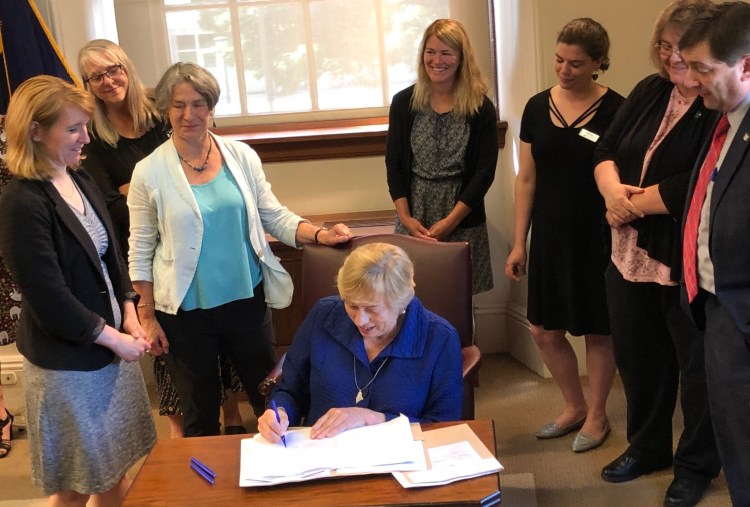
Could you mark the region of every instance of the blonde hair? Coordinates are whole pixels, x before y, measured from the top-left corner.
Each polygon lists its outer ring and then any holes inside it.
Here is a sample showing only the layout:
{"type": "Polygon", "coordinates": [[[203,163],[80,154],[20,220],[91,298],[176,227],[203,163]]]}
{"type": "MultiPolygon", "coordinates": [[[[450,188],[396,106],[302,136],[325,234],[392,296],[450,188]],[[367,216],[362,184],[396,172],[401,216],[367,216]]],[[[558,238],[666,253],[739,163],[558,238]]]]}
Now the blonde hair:
{"type": "Polygon", "coordinates": [[[89,42],[80,49],[78,56],[78,68],[86,87],[94,96],[96,105],[92,120],[92,133],[113,147],[117,146],[120,136],[107,117],[107,107],[105,103],[93,94],[92,87],[86,80],[90,77],[89,72],[90,68],[95,66],[106,68],[115,65],[120,65],[128,78],[128,86],[125,99],[128,109],[133,120],[134,133],[138,138],[153,128],[159,116],[157,109],[139,78],[131,60],[120,46],[106,39],[96,39],[89,42]]]}
{"type": "Polygon", "coordinates": [[[358,247],[347,257],[337,276],[337,285],[340,296],[344,301],[359,300],[370,300],[379,296],[383,297],[386,305],[391,309],[401,311],[405,309],[414,297],[414,289],[415,285],[413,279],[414,271],[412,262],[404,250],[396,246],[385,243],[372,243],[358,247]]]}
{"type": "Polygon", "coordinates": [[[27,179],[46,180],[52,176],[54,170],[48,159],[43,143],[33,141],[31,134],[32,123],[37,123],[42,132],[51,129],[58,121],[65,107],[70,106],[78,107],[90,116],[94,110],[93,99],[88,92],[56,77],[43,75],[29,78],[17,88],[10,101],[6,117],[7,161],[9,171],[16,176],[27,179]]]}
{"type": "Polygon", "coordinates": [[[453,114],[458,117],[467,117],[478,113],[488,89],[487,83],[483,77],[477,63],[467,34],[463,26],[457,21],[449,19],[438,19],[427,28],[424,34],[419,48],[417,72],[418,76],[411,102],[411,109],[423,113],[429,111],[430,105],[431,82],[425,69],[424,60],[424,54],[427,42],[433,35],[443,43],[447,45],[458,54],[459,63],[453,87],[454,99],[453,114]]]}
{"type": "Polygon", "coordinates": [[[704,12],[714,7],[712,0],[675,0],[666,6],[658,16],[652,33],[649,57],[661,76],[668,80],[669,76],[660,57],[660,50],[657,46],[666,28],[671,25],[683,34],[687,29],[698,16],[704,12]]]}

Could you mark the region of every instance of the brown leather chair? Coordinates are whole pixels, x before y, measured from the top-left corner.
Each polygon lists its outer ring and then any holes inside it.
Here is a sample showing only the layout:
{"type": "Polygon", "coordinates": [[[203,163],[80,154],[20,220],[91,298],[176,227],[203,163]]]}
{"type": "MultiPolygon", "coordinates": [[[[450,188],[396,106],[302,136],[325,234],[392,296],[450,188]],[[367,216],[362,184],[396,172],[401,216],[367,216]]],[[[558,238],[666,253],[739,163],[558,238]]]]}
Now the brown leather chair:
{"type": "MultiPolygon", "coordinates": [[[[352,250],[364,244],[379,242],[394,244],[404,249],[414,263],[415,292],[426,308],[443,317],[457,329],[462,344],[463,378],[463,397],[462,418],[467,420],[474,419],[474,389],[478,382],[478,373],[481,361],[481,352],[474,343],[474,325],[472,309],[471,274],[470,252],[468,243],[454,243],[434,242],[397,234],[381,234],[353,238],[349,243],[335,247],[316,245],[306,245],[303,253],[301,290],[303,314],[307,314],[320,298],[338,293],[335,280],[338,271],[344,260],[352,250]]],[[[258,387],[267,398],[280,378],[284,357],[282,357],[276,367],[258,387]]]]}

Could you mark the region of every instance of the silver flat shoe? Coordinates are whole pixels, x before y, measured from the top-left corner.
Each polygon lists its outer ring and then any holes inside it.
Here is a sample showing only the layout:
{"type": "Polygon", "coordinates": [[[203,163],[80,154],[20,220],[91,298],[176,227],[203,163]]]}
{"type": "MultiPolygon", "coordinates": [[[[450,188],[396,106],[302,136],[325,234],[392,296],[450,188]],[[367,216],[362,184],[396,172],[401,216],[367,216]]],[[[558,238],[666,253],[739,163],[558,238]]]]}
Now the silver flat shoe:
{"type": "Polygon", "coordinates": [[[601,438],[596,439],[587,433],[583,432],[578,432],[572,444],[572,450],[577,453],[580,453],[592,450],[601,446],[610,434],[611,430],[609,423],[607,422],[601,438]]]}
{"type": "Polygon", "coordinates": [[[579,429],[582,427],[587,417],[583,417],[583,418],[567,426],[561,426],[554,422],[548,423],[541,428],[536,435],[536,438],[541,439],[549,439],[561,437],[579,429]]]}

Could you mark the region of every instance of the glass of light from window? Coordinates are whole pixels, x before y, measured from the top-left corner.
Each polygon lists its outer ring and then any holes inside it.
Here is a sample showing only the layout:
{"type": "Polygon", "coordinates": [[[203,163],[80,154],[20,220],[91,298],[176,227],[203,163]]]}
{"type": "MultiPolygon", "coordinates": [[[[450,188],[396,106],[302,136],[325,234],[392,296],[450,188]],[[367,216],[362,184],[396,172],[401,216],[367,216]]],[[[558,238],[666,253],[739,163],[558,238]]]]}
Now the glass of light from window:
{"type": "Polygon", "coordinates": [[[120,76],[122,72],[122,65],[118,64],[107,68],[104,73],[97,74],[91,76],[85,80],[88,84],[93,86],[97,86],[102,84],[105,76],[111,79],[114,79],[120,76]]]}

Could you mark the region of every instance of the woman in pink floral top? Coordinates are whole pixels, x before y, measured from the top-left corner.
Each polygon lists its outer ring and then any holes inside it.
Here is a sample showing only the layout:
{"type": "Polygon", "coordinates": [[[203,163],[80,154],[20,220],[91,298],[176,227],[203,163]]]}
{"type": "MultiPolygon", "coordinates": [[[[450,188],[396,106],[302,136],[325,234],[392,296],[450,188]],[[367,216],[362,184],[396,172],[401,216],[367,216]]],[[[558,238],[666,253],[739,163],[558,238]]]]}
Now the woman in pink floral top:
{"type": "Polygon", "coordinates": [[[688,81],[688,68],[679,51],[680,37],[692,20],[712,4],[707,0],[676,0],[669,4],[659,16],[653,33],[651,57],[660,72],[642,80],[631,93],[600,142],[594,155],[595,177],[607,209],[606,217],[612,231],[611,262],[605,274],[610,320],[615,356],[627,400],[627,450],[602,470],[603,479],[610,482],[624,482],[674,464],[674,480],[666,491],[665,505],[695,505],[720,468],[708,408],[701,333],[680,308],[681,243],[679,230],[691,172],[701,147],[716,123],[717,115],[704,107],[696,83],[688,81]],[[673,455],[672,421],[679,386],[685,427],[673,455]]]}

